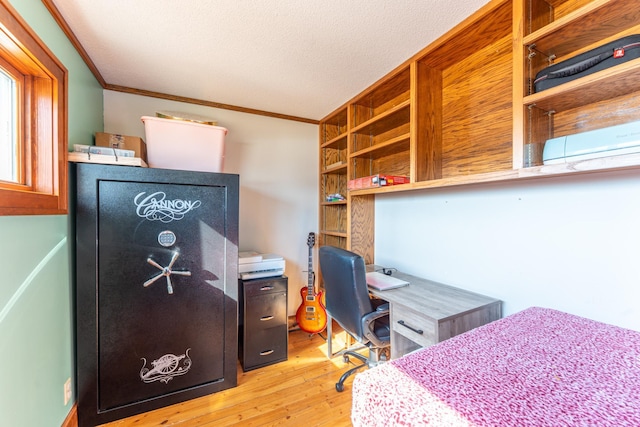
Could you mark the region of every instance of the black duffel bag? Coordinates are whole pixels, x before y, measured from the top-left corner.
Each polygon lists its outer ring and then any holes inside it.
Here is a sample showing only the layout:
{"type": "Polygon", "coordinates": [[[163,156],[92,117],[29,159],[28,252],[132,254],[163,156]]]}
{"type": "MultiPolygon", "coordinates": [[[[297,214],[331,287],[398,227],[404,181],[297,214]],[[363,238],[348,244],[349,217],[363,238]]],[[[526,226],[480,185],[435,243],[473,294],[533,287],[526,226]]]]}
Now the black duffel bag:
{"type": "Polygon", "coordinates": [[[539,92],[582,77],[614,66],[631,60],[640,57],[640,35],[631,35],[609,43],[548,67],[537,73],[534,82],[534,91],[539,92]]]}

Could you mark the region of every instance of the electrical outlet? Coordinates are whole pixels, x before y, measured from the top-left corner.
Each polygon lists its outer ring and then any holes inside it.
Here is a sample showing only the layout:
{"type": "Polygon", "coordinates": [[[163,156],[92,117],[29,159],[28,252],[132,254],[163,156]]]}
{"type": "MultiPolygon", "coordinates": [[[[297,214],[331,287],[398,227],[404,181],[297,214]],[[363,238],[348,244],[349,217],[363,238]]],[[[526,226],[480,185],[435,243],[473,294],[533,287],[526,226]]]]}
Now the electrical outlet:
{"type": "Polygon", "coordinates": [[[70,401],[72,396],[71,383],[71,378],[68,378],[64,384],[64,405],[66,406],[69,402],[70,401]]]}

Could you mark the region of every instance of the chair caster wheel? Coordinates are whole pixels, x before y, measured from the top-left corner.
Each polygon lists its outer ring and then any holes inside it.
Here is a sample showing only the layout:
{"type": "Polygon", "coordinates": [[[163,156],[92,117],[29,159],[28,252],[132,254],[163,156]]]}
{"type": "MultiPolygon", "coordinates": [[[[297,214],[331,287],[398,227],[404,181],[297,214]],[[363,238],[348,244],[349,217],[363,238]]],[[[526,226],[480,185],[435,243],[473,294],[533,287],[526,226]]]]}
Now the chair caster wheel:
{"type": "Polygon", "coordinates": [[[337,391],[340,392],[344,391],[344,385],[340,383],[336,383],[336,385],[335,386],[337,391]]]}
{"type": "Polygon", "coordinates": [[[349,356],[347,355],[343,355],[343,359],[344,363],[349,363],[350,361],[349,356]]]}

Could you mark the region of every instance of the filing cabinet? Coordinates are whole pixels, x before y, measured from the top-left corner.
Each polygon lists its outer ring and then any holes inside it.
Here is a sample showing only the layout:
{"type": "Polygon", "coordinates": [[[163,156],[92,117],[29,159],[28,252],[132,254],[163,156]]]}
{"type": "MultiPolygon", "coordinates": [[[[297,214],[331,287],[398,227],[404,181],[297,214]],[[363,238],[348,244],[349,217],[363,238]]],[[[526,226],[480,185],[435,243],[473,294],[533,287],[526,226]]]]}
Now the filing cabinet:
{"type": "Polygon", "coordinates": [[[243,370],[247,371],[287,360],[288,354],[287,296],[288,277],[283,276],[247,280],[239,280],[240,304],[239,329],[239,355],[243,370]]]}

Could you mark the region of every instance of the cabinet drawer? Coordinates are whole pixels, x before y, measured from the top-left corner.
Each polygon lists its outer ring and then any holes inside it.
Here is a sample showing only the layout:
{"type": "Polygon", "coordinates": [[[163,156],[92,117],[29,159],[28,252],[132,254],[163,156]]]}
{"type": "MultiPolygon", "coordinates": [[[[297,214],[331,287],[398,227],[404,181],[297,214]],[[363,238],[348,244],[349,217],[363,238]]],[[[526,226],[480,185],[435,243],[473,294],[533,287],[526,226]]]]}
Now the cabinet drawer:
{"type": "Polygon", "coordinates": [[[288,342],[288,336],[287,325],[285,324],[266,329],[255,331],[251,331],[251,339],[245,343],[242,364],[245,371],[268,365],[277,362],[287,360],[288,354],[287,348],[288,342]]]}
{"type": "Polygon", "coordinates": [[[277,292],[287,292],[287,279],[284,277],[275,278],[257,279],[239,282],[243,284],[245,297],[248,298],[259,295],[277,292]]]}
{"type": "Polygon", "coordinates": [[[435,321],[427,317],[421,313],[398,304],[391,304],[390,316],[392,331],[400,334],[423,347],[430,346],[438,342],[437,337],[437,326],[435,321]]]}
{"type": "Polygon", "coordinates": [[[246,328],[252,331],[257,330],[269,329],[276,325],[287,325],[287,294],[282,293],[271,293],[252,297],[246,299],[245,318],[246,328]]]}

